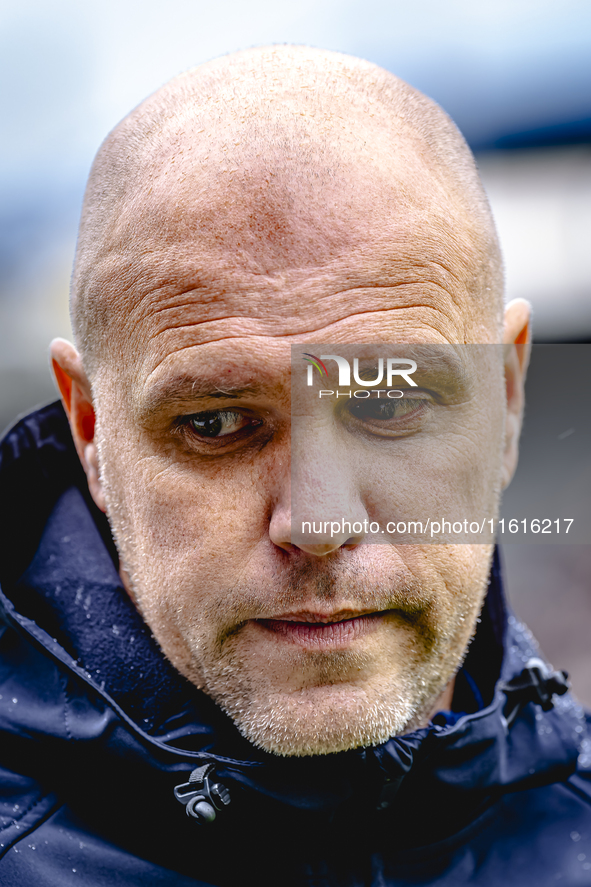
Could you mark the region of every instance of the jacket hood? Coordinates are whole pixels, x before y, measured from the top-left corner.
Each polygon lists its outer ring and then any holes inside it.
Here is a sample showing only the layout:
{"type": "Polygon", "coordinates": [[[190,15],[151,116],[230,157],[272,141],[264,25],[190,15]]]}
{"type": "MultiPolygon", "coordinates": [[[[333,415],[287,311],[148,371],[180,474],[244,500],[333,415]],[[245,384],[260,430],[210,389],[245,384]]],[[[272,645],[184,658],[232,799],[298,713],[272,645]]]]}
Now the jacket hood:
{"type": "MultiPolygon", "coordinates": [[[[163,774],[154,791],[160,792],[169,817],[178,815],[171,789],[196,768],[209,763],[237,803],[228,806],[229,821],[237,815],[272,815],[277,808],[332,818],[353,805],[369,817],[403,808],[410,835],[417,816],[423,816],[422,841],[430,827],[419,800],[427,793],[434,803],[460,797],[466,820],[491,796],[566,779],[575,769],[585,725],[583,711],[570,695],[555,696],[545,712],[515,680],[532,658],[541,656],[529,631],[505,608],[497,553],[494,558],[487,595],[478,628],[457,679],[452,713],[439,713],[428,726],[374,747],[313,758],[280,758],[252,747],[218,706],[178,674],[165,657],[121,585],[116,554],[107,522],[90,498],[61,405],[55,403],[23,419],[7,433],[0,451],[0,492],[2,496],[6,563],[2,565],[0,602],[6,624],[16,630],[19,641],[13,643],[16,670],[0,708],[0,728],[14,757],[37,756],[40,772],[68,765],[69,779],[77,773],[78,749],[119,775],[127,771],[130,779],[143,780],[148,769],[163,774]],[[50,737],[51,755],[40,751],[50,737]]],[[[144,787],[133,787],[141,800],[144,787]]],[[[439,822],[436,831],[450,826],[439,822]]]]}

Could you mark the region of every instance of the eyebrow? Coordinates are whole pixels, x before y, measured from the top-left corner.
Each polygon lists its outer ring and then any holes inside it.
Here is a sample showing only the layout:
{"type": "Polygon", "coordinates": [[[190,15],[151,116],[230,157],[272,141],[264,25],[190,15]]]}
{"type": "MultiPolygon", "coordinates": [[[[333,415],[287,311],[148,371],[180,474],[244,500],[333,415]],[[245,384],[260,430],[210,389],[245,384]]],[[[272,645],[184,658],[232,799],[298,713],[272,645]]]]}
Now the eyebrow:
{"type": "MultiPolygon", "coordinates": [[[[439,383],[445,387],[454,389],[465,388],[470,383],[470,374],[465,362],[454,350],[454,346],[421,344],[408,346],[387,345],[383,347],[384,360],[389,357],[397,357],[401,360],[412,359],[416,361],[418,366],[413,376],[422,385],[439,383]]],[[[377,373],[378,358],[367,354],[359,358],[359,373],[361,378],[371,377],[377,373]]],[[[385,385],[385,373],[381,385],[385,385]]],[[[459,346],[463,348],[471,346],[459,346]]]]}
{"type": "Polygon", "coordinates": [[[202,380],[193,376],[177,375],[166,379],[149,389],[137,405],[137,410],[146,421],[165,410],[177,409],[181,410],[194,406],[199,406],[200,402],[218,399],[233,400],[248,396],[255,396],[261,393],[261,387],[245,386],[237,384],[229,384],[222,386],[207,379],[202,380]]]}

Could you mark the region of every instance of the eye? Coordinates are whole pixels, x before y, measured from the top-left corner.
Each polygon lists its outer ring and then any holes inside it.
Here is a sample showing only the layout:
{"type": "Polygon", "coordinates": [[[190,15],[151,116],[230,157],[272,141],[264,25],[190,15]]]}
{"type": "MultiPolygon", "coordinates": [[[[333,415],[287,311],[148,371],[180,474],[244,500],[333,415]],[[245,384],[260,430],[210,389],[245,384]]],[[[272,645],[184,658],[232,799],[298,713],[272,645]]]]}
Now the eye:
{"type": "Polygon", "coordinates": [[[186,422],[187,426],[197,435],[204,438],[219,438],[229,436],[238,432],[247,427],[256,427],[260,422],[246,417],[239,412],[223,410],[199,413],[189,417],[186,422]]]}
{"type": "Polygon", "coordinates": [[[421,398],[404,397],[395,399],[367,398],[347,402],[347,409],[350,415],[357,421],[373,427],[377,433],[390,434],[405,430],[428,409],[428,401],[421,398]]]}

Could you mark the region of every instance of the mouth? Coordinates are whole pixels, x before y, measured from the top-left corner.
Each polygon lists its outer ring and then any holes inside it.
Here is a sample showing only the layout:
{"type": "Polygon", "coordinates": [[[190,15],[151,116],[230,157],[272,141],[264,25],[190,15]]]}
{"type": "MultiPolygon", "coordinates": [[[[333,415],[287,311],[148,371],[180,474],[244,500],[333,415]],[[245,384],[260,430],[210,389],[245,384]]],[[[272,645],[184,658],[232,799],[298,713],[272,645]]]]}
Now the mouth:
{"type": "Polygon", "coordinates": [[[309,649],[333,649],[346,646],[352,642],[369,634],[378,628],[385,615],[384,611],[345,615],[341,613],[325,614],[306,611],[297,613],[281,615],[273,618],[253,620],[259,627],[279,640],[290,642],[309,649]]]}

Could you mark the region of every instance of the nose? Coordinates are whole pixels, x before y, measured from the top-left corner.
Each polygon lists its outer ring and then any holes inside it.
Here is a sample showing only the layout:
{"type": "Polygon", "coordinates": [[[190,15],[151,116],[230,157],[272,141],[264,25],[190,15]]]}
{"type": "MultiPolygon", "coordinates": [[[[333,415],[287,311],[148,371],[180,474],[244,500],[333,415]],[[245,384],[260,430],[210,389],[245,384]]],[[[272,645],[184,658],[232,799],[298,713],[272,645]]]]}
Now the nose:
{"type": "Polygon", "coordinates": [[[287,463],[283,476],[279,481],[278,495],[272,512],[269,529],[271,541],[280,548],[289,552],[297,549],[317,557],[324,557],[341,548],[351,550],[361,543],[368,533],[369,517],[360,497],[354,469],[344,453],[340,459],[338,451],[326,441],[317,440],[313,448],[308,447],[303,451],[292,453],[291,463],[287,463]]]}

